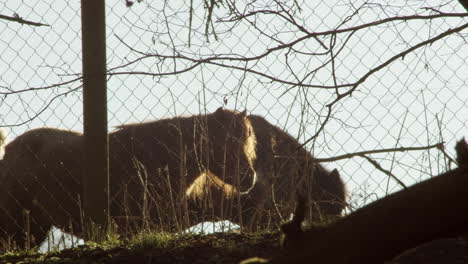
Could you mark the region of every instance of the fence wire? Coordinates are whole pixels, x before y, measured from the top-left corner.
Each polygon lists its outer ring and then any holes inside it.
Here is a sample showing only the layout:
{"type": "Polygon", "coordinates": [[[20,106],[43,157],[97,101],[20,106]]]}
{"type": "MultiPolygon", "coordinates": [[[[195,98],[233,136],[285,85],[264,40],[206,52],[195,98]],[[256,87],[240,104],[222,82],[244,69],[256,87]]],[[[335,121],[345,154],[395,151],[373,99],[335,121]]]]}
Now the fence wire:
{"type": "MultiPolygon", "coordinates": [[[[467,74],[468,70],[467,19],[466,10],[456,1],[399,1],[395,2],[299,1],[227,1],[211,11],[202,1],[158,1],[141,1],[128,7],[124,1],[107,1],[106,21],[107,27],[108,99],[109,131],[122,124],[213,112],[220,106],[259,115],[290,134],[317,158],[330,158],[351,153],[389,149],[426,147],[444,143],[444,149],[436,148],[372,153],[321,163],[330,170],[337,167],[347,187],[349,211],[402,188],[439,174],[456,165],[450,163],[455,141],[467,136],[468,96],[467,74]],[[444,33],[465,26],[457,32],[444,33]]],[[[4,128],[9,141],[34,128],[49,127],[82,132],[80,5],[78,1],[7,1],[0,4],[0,14],[14,19],[0,18],[0,126],[4,128]]],[[[56,200],[72,198],[52,193],[56,200]]],[[[14,195],[8,199],[22,199],[14,195]]]]}

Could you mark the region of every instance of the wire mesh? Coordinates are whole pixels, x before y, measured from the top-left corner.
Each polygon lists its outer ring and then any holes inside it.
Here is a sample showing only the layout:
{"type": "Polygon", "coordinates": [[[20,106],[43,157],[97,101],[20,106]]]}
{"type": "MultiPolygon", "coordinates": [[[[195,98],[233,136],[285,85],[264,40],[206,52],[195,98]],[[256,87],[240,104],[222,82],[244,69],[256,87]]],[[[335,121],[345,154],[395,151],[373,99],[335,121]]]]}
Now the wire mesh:
{"type": "MultiPolygon", "coordinates": [[[[466,25],[467,16],[459,2],[417,1],[375,2],[317,1],[313,2],[287,1],[224,2],[221,8],[214,8],[211,16],[204,2],[174,1],[141,1],[127,8],[124,1],[107,1],[108,114],[110,131],[122,124],[212,112],[221,106],[258,115],[292,135],[318,158],[327,158],[355,152],[394,148],[431,146],[444,141],[444,152],[437,148],[399,152],[391,151],[366,155],[379,164],[380,168],[361,156],[321,163],[328,169],[338,168],[348,190],[349,210],[354,210],[371,201],[402,188],[401,184],[410,185],[449,169],[455,141],[466,135],[468,108],[467,64],[468,52],[466,28],[435,40],[430,40],[448,31],[466,25]]],[[[29,3],[18,1],[0,3],[0,15],[47,24],[38,26],[0,19],[0,89],[0,126],[6,130],[9,142],[32,128],[47,127],[82,131],[80,8],[78,1],[36,1],[29,3]]]]}

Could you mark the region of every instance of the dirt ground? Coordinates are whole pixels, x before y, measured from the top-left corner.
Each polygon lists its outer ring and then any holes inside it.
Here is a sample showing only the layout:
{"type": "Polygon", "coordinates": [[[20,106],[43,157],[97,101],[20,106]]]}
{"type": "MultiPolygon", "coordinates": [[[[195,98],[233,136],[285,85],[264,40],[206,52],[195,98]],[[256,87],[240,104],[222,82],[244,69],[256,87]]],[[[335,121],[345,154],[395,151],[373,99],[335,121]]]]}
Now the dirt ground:
{"type": "Polygon", "coordinates": [[[169,240],[164,246],[160,246],[152,245],[147,243],[143,246],[137,246],[127,247],[124,242],[122,245],[109,247],[94,246],[83,246],[73,249],[67,249],[62,251],[40,255],[41,254],[27,254],[9,253],[5,254],[0,257],[0,263],[77,263],[81,264],[90,263],[96,264],[105,263],[117,264],[130,263],[143,263],[147,264],[156,263],[178,263],[182,264],[187,263],[238,263],[240,261],[253,256],[266,257],[271,257],[280,252],[280,236],[279,232],[271,232],[273,233],[253,234],[221,233],[206,235],[201,235],[179,236],[169,240]]]}

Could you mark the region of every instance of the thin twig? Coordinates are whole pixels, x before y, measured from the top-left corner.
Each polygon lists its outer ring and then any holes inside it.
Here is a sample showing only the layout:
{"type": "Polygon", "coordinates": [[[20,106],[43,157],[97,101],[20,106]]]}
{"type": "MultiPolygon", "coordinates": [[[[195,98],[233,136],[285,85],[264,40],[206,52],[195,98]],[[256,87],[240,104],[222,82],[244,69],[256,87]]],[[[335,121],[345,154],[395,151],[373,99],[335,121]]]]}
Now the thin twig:
{"type": "Polygon", "coordinates": [[[387,175],[391,178],[395,180],[401,186],[405,189],[407,189],[407,186],[393,174],[389,171],[380,166],[380,164],[374,160],[369,157],[368,157],[365,155],[359,155],[359,156],[364,158],[370,162],[375,168],[387,175]]]}
{"type": "Polygon", "coordinates": [[[327,158],[316,158],[315,160],[318,162],[328,162],[351,158],[356,156],[360,156],[364,155],[381,153],[396,152],[417,151],[425,150],[435,148],[442,150],[444,147],[444,142],[440,142],[442,143],[437,143],[432,145],[419,147],[405,147],[395,148],[381,149],[365,151],[350,153],[333,157],[327,158]]]}
{"type": "Polygon", "coordinates": [[[0,19],[2,19],[15,22],[22,24],[25,24],[33,26],[49,26],[51,25],[35,22],[29,21],[24,19],[20,17],[16,14],[12,17],[3,15],[0,14],[0,19]]]}
{"type": "Polygon", "coordinates": [[[434,37],[420,43],[406,50],[395,55],[383,63],[369,71],[356,82],[354,83],[352,88],[348,91],[342,94],[338,94],[336,99],[327,105],[326,106],[328,109],[328,113],[326,117],[324,122],[322,122],[321,126],[317,132],[309,139],[303,143],[300,147],[302,147],[319,135],[319,134],[324,128],[329,119],[332,112],[332,106],[339,102],[342,99],[348,96],[351,96],[353,92],[357,89],[357,87],[369,78],[373,74],[389,65],[398,59],[403,58],[410,53],[421,47],[431,44],[447,36],[461,31],[468,28],[468,23],[463,25],[446,31],[434,37]]]}

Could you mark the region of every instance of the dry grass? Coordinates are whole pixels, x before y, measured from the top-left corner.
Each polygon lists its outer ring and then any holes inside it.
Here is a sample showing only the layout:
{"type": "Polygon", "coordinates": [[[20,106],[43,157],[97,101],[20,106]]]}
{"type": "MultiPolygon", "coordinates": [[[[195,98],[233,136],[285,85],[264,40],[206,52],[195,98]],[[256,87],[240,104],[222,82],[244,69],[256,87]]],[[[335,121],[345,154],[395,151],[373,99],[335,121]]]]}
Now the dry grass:
{"type": "Polygon", "coordinates": [[[46,254],[37,254],[32,251],[10,252],[0,255],[0,263],[120,263],[192,263],[238,263],[242,260],[253,256],[268,257],[279,253],[279,232],[272,233],[241,234],[229,233],[221,233],[209,235],[177,235],[166,233],[153,233],[139,234],[128,240],[120,240],[108,241],[98,244],[92,243],[72,249],[67,249],[60,252],[53,252],[46,254]]]}

